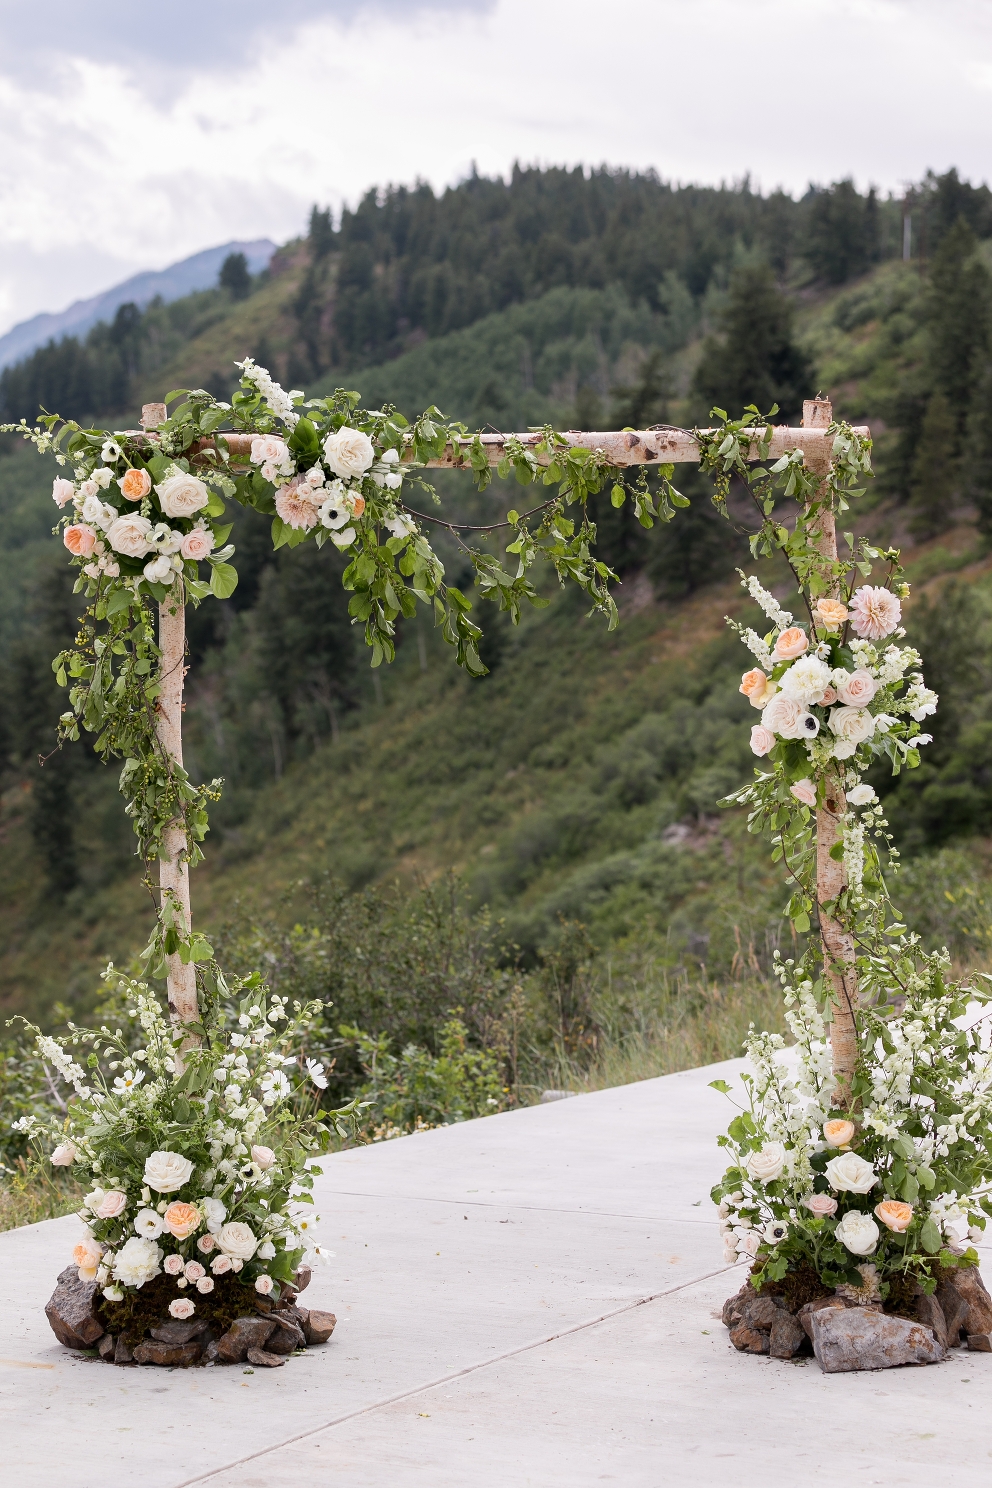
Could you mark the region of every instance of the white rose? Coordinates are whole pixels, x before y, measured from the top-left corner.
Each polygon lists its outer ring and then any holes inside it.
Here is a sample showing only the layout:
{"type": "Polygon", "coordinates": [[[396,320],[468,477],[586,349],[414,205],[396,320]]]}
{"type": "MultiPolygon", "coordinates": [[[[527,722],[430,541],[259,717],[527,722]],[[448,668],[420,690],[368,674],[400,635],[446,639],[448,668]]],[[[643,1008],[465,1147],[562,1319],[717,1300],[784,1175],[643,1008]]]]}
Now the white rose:
{"type": "Polygon", "coordinates": [[[830,668],[814,653],[798,659],[780,679],[779,686],[782,692],[801,703],[808,704],[816,702],[823,694],[830,682],[831,676],[830,668]]]}
{"type": "Polygon", "coordinates": [[[871,713],[865,708],[842,706],[833,709],[830,713],[828,722],[831,731],[839,742],[856,746],[872,737],[875,729],[875,721],[871,713]]]}
{"type": "Polygon", "coordinates": [[[852,1254],[861,1256],[872,1254],[877,1246],[880,1232],[876,1223],[871,1217],[858,1211],[853,1210],[846,1213],[836,1227],[835,1235],[852,1254]]]}
{"type": "Polygon", "coordinates": [[[847,1152],[831,1159],[826,1165],[825,1173],[829,1183],[837,1191],[845,1191],[865,1195],[877,1182],[877,1176],[871,1164],[852,1152],[847,1152]]]}
{"type": "Polygon", "coordinates": [[[176,1152],[159,1150],[151,1153],[145,1161],[144,1176],[146,1184],[152,1189],[160,1193],[172,1192],[182,1187],[190,1178],[194,1169],[194,1163],[176,1152]]]}
{"type": "Polygon", "coordinates": [[[375,459],[374,447],[368,436],[362,432],[345,426],[326,438],[323,447],[327,462],[336,476],[347,477],[361,476],[371,467],[375,459]]]}
{"type": "Polygon", "coordinates": [[[106,534],[112,548],[128,557],[137,558],[143,557],[153,549],[148,537],[153,529],[150,520],[132,512],[118,517],[108,529],[106,534]]]}
{"type": "Polygon", "coordinates": [[[271,1260],[276,1254],[276,1250],[274,1245],[271,1240],[265,1240],[258,1248],[256,1254],[258,1259],[265,1260],[271,1260]]]}
{"type": "Polygon", "coordinates": [[[223,1203],[215,1198],[207,1197],[198,1201],[198,1206],[205,1218],[208,1231],[215,1232],[220,1229],[224,1222],[227,1212],[223,1203]]]}
{"type": "Polygon", "coordinates": [[[65,1142],[58,1145],[51,1155],[51,1163],[56,1166],[71,1166],[76,1160],[76,1150],[72,1142],[65,1142]]]}
{"type": "Polygon", "coordinates": [[[92,478],[100,488],[104,489],[108,488],[113,477],[113,471],[106,467],[102,467],[93,471],[92,478]]]}
{"type": "Polygon", "coordinates": [[[258,1240],[249,1226],[242,1222],[235,1221],[224,1225],[217,1234],[217,1242],[223,1253],[233,1259],[245,1261],[251,1259],[258,1245],[258,1240]]]}
{"type": "Polygon", "coordinates": [[[752,1179],[764,1183],[774,1181],[782,1174],[786,1161],[786,1150],[781,1142],[769,1142],[764,1144],[760,1150],[749,1153],[744,1164],[752,1179]]]}
{"type": "Polygon", "coordinates": [[[117,520],[119,514],[113,506],[103,501],[96,495],[90,495],[84,500],[81,511],[82,520],[107,532],[117,520]]]}
{"type": "Polygon", "coordinates": [[[262,1171],[267,1171],[275,1163],[275,1152],[270,1148],[260,1144],[254,1144],[251,1149],[251,1158],[262,1171]]]}
{"type": "Polygon", "coordinates": [[[776,694],[762,711],[761,720],[762,726],[780,737],[787,739],[797,739],[817,736],[819,725],[815,719],[798,700],[781,691],[776,694]]]}
{"type": "Polygon", "coordinates": [[[151,1240],[136,1236],[129,1239],[117,1253],[113,1269],[113,1277],[124,1285],[139,1288],[146,1282],[160,1274],[160,1264],[163,1253],[160,1247],[151,1240]]]}
{"type": "Polygon", "coordinates": [[[868,785],[863,783],[857,785],[847,792],[847,803],[855,806],[862,806],[876,803],[878,799],[874,789],[868,785]]]}
{"type": "Polygon", "coordinates": [[[156,485],[156,490],[162,510],[167,515],[174,518],[189,518],[208,504],[209,493],[204,483],[191,475],[179,473],[156,485]]]}
{"type": "Polygon", "coordinates": [[[174,577],[174,569],[170,557],[162,554],[144,566],[143,573],[148,582],[164,584],[171,583],[174,577]]]}
{"type": "Polygon", "coordinates": [[[134,1221],[134,1228],[137,1234],[149,1240],[157,1239],[163,1233],[164,1225],[162,1217],[155,1211],[145,1207],[137,1215],[134,1221]]]}

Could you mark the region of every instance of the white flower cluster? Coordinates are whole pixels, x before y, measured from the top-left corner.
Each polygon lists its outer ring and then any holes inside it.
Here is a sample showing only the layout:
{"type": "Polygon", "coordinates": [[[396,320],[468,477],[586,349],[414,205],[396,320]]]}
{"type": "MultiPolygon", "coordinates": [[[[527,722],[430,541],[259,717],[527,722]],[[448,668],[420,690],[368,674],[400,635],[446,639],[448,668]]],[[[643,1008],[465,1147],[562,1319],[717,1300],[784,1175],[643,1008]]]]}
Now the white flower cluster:
{"type": "Polygon", "coordinates": [[[784,629],[791,625],[793,617],[791,613],[784,610],[770,593],[763,587],[755,576],[745,576],[741,574],[742,587],[746,588],[751,597],[761,608],[766,615],[779,629],[784,629]]]}
{"type": "Polygon", "coordinates": [[[267,369],[256,364],[253,358],[249,356],[242,362],[234,363],[241,369],[243,377],[253,384],[274,413],[291,429],[295,428],[300,416],[295,409],[295,403],[303,399],[304,393],[299,390],[293,390],[288,393],[271,377],[267,369]]]}

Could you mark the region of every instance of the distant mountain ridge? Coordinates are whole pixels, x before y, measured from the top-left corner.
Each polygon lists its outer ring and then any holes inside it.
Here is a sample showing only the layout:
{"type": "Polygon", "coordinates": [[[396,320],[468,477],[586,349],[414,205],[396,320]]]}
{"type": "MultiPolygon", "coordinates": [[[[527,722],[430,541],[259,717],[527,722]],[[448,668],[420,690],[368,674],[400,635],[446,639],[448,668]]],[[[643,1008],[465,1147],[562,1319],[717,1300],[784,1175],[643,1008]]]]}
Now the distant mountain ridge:
{"type": "Polygon", "coordinates": [[[251,273],[255,274],[266,268],[277,246],[267,238],[249,241],[235,241],[199,252],[160,271],[144,271],[96,296],[75,302],[60,313],[41,313],[13,327],[0,338],[0,369],[21,359],[49,341],[69,335],[83,335],[98,322],[111,319],[122,304],[131,303],[143,308],[159,295],[167,303],[215,285],[223,260],[232,252],[244,252],[251,273]]]}

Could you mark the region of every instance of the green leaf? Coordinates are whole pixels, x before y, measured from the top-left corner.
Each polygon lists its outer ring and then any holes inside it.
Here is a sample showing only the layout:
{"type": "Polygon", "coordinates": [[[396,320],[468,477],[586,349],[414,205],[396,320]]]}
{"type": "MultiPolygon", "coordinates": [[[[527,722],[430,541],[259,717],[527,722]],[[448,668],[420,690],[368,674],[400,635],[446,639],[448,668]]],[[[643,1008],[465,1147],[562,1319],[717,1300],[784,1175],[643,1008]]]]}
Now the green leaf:
{"type": "Polygon", "coordinates": [[[129,588],[122,586],[113,588],[107,598],[106,614],[108,618],[130,608],[134,597],[132,592],[129,588]]]}
{"type": "Polygon", "coordinates": [[[222,599],[229,597],[237,587],[238,579],[237,570],[231,565],[224,563],[218,563],[212,566],[210,584],[211,590],[217,598],[222,599]]]}
{"type": "Polygon", "coordinates": [[[920,1243],[929,1254],[935,1254],[941,1249],[942,1241],[938,1227],[932,1218],[928,1217],[920,1230],[920,1243]]]}
{"type": "Polygon", "coordinates": [[[731,1088],[728,1083],[721,1079],[709,1082],[709,1087],[725,1094],[730,1094],[731,1088]]]}

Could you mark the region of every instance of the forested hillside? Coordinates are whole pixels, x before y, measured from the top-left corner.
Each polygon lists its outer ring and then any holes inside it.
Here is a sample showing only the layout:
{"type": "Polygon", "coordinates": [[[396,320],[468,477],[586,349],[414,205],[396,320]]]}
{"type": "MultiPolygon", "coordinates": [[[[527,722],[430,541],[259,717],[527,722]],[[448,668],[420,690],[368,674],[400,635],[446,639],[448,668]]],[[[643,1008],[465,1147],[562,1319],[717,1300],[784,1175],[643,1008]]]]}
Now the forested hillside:
{"type": "MultiPolygon", "coordinates": [[[[923,183],[912,199],[914,257],[902,262],[903,206],[838,184],[795,200],[737,189],[671,188],[653,178],[608,172],[518,171],[508,183],[473,179],[437,198],[425,187],[371,196],[337,225],[316,209],[307,239],[285,246],[258,280],[231,266],[218,289],[132,315],[41,352],[0,376],[4,417],[33,417],[39,403],[72,415],[132,423],[140,403],[176,386],[230,387],[234,361],[250,351],[292,385],[357,387],[369,405],[416,411],[430,402],[471,425],[603,427],[702,420],[709,407],[778,402],[788,416],[819,386],[844,416],[872,421],[880,474],[860,521],[902,544],[924,594],[909,615],[942,703],[928,765],[888,789],[889,815],[909,853],[908,910],[961,951],[983,937],[984,834],[991,832],[992,630],[984,536],[992,524],[992,211],[988,192],[949,175],[923,183]],[[941,915],[915,884],[940,885],[941,915]],[[972,893],[960,913],[942,894],[972,893]]],[[[500,916],[503,964],[543,965],[580,932],[599,949],[647,947],[665,973],[733,978],[765,965],[780,932],[778,889],[735,818],[720,815],[714,801],[748,775],[747,704],[735,691],[741,663],[722,616],[745,611],[733,572],[747,545],[712,509],[694,470],[678,477],[693,505],[670,526],[644,531],[625,510],[597,509],[602,551],[620,575],[621,630],[610,636],[563,595],[515,629],[485,610],[487,679],[465,680],[426,621],[404,625],[395,668],[373,674],[349,624],[332,550],[272,553],[267,521],[248,511],[234,516],[240,584],[229,604],[206,603],[191,619],[192,665],[186,734],[192,773],[227,780],[196,888],[203,923],[217,931],[237,894],[253,927],[226,943],[235,960],[249,941],[279,964],[282,930],[305,911],[282,893],[329,872],[352,888],[458,868],[471,902],[500,916]]],[[[114,776],[82,745],[46,760],[63,700],[48,663],[72,631],[75,609],[66,569],[51,538],[50,468],[18,443],[0,453],[0,648],[2,807],[0,996],[9,1009],[85,1003],[99,957],[125,960],[144,940],[147,918],[114,776]]],[[[490,513],[519,499],[499,483],[480,497],[454,472],[438,482],[443,512],[490,513]]],[[[471,581],[456,543],[441,543],[452,576],[471,581]]]]}

